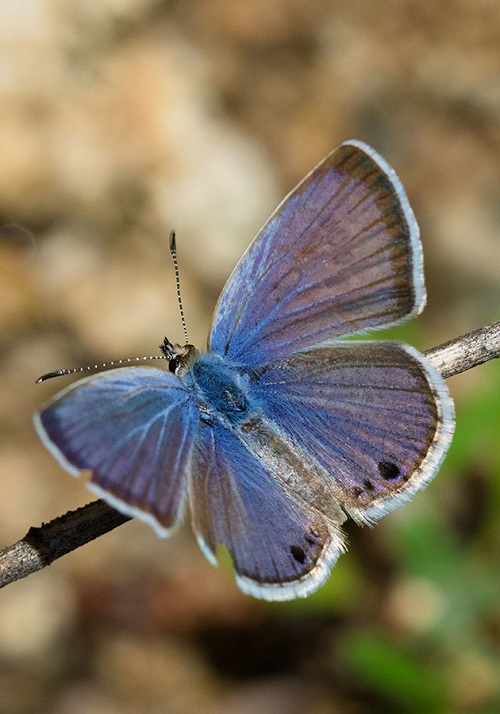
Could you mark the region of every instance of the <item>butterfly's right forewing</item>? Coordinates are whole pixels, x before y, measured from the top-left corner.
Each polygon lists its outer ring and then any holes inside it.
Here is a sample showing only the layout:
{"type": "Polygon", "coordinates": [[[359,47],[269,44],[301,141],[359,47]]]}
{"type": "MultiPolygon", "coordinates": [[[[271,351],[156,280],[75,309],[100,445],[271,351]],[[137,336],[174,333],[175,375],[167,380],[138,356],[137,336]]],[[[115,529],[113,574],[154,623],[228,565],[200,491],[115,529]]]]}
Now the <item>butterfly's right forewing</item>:
{"type": "Polygon", "coordinates": [[[209,348],[240,365],[259,366],[297,351],[329,340],[366,330],[390,325],[419,312],[425,303],[422,252],[418,228],[403,188],[395,173],[372,148],[357,142],[347,142],[332,152],[287,196],[255,238],[236,267],[221,294],[214,315],[209,348]]]}

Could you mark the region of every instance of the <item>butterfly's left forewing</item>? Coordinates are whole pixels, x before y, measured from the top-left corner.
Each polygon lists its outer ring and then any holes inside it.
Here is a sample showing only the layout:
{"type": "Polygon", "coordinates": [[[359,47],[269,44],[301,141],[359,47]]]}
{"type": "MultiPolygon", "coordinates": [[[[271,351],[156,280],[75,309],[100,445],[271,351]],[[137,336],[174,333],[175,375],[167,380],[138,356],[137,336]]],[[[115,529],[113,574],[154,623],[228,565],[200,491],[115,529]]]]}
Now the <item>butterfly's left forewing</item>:
{"type": "Polygon", "coordinates": [[[81,380],[60,393],[35,416],[35,424],[44,443],[69,472],[76,476],[86,469],[92,472],[88,487],[120,511],[150,523],[160,535],[167,536],[180,522],[183,515],[192,445],[198,423],[199,409],[193,397],[173,374],[157,369],[132,367],[109,371],[81,380]]]}

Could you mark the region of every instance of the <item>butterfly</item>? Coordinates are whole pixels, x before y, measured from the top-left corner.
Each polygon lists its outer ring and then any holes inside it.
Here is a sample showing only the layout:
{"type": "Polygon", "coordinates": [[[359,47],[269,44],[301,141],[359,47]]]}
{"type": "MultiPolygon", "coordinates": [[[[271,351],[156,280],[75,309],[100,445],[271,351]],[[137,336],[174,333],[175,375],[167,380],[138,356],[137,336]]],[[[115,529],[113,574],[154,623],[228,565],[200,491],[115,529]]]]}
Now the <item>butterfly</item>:
{"type": "Polygon", "coordinates": [[[216,306],[206,352],[189,344],[175,345],[165,338],[161,348],[169,369],[125,366],[82,379],[58,394],[33,417],[42,441],[71,475],[91,472],[88,488],[119,511],[149,523],[160,536],[167,537],[181,524],[188,502],[194,531],[205,557],[216,566],[216,546],[224,545],[231,556],[238,586],[247,594],[268,600],[285,600],[306,596],[322,586],[346,545],[342,525],[349,516],[359,524],[369,524],[409,499],[433,478],[447,451],[454,431],[454,407],[444,380],[425,356],[406,343],[340,340],[372,329],[385,328],[421,312],[426,302],[422,250],[418,227],[401,183],[392,168],[370,146],[355,140],[343,143],[314,168],[281,203],[250,244],[225,285],[216,306]]]}

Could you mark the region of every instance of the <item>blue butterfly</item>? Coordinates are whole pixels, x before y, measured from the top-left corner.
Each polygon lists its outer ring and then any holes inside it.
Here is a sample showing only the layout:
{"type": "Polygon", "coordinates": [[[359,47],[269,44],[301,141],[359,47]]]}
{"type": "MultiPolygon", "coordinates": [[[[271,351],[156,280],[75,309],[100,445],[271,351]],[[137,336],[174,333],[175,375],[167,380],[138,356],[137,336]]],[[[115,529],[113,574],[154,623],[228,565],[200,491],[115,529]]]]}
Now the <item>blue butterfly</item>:
{"type": "Polygon", "coordinates": [[[308,595],[324,583],[346,543],[341,526],[349,516],[360,524],[371,523],[413,496],[433,478],[451,442],[454,426],[454,405],[442,377],[422,354],[406,344],[383,341],[338,341],[343,337],[390,326],[421,312],[426,300],[422,250],[418,228],[403,188],[394,171],[370,146],[351,140],[332,152],[286,197],[254,239],[229,278],[216,306],[207,351],[164,341],[162,348],[169,370],[146,367],[119,368],[83,379],[59,393],[35,417],[36,428],[46,446],[72,475],[90,470],[88,488],[121,512],[149,523],[160,536],[168,536],[181,524],[188,500],[195,534],[206,559],[216,565],[216,546],[223,543],[232,557],[238,585],[247,594],[269,600],[285,600],[308,595]]]}

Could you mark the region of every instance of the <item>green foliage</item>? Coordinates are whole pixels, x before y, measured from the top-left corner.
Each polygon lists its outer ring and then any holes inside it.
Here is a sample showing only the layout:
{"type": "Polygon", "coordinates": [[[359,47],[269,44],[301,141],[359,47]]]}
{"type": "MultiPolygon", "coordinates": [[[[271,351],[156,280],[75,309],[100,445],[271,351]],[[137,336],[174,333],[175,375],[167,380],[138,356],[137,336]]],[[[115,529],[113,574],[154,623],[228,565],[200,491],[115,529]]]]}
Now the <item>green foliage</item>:
{"type": "Polygon", "coordinates": [[[444,703],[446,699],[445,690],[439,671],[424,661],[420,653],[399,645],[380,633],[362,632],[355,632],[342,643],[340,650],[345,662],[360,679],[365,687],[375,691],[379,698],[385,699],[397,710],[407,712],[424,712],[432,714],[444,711],[444,703]]]}

